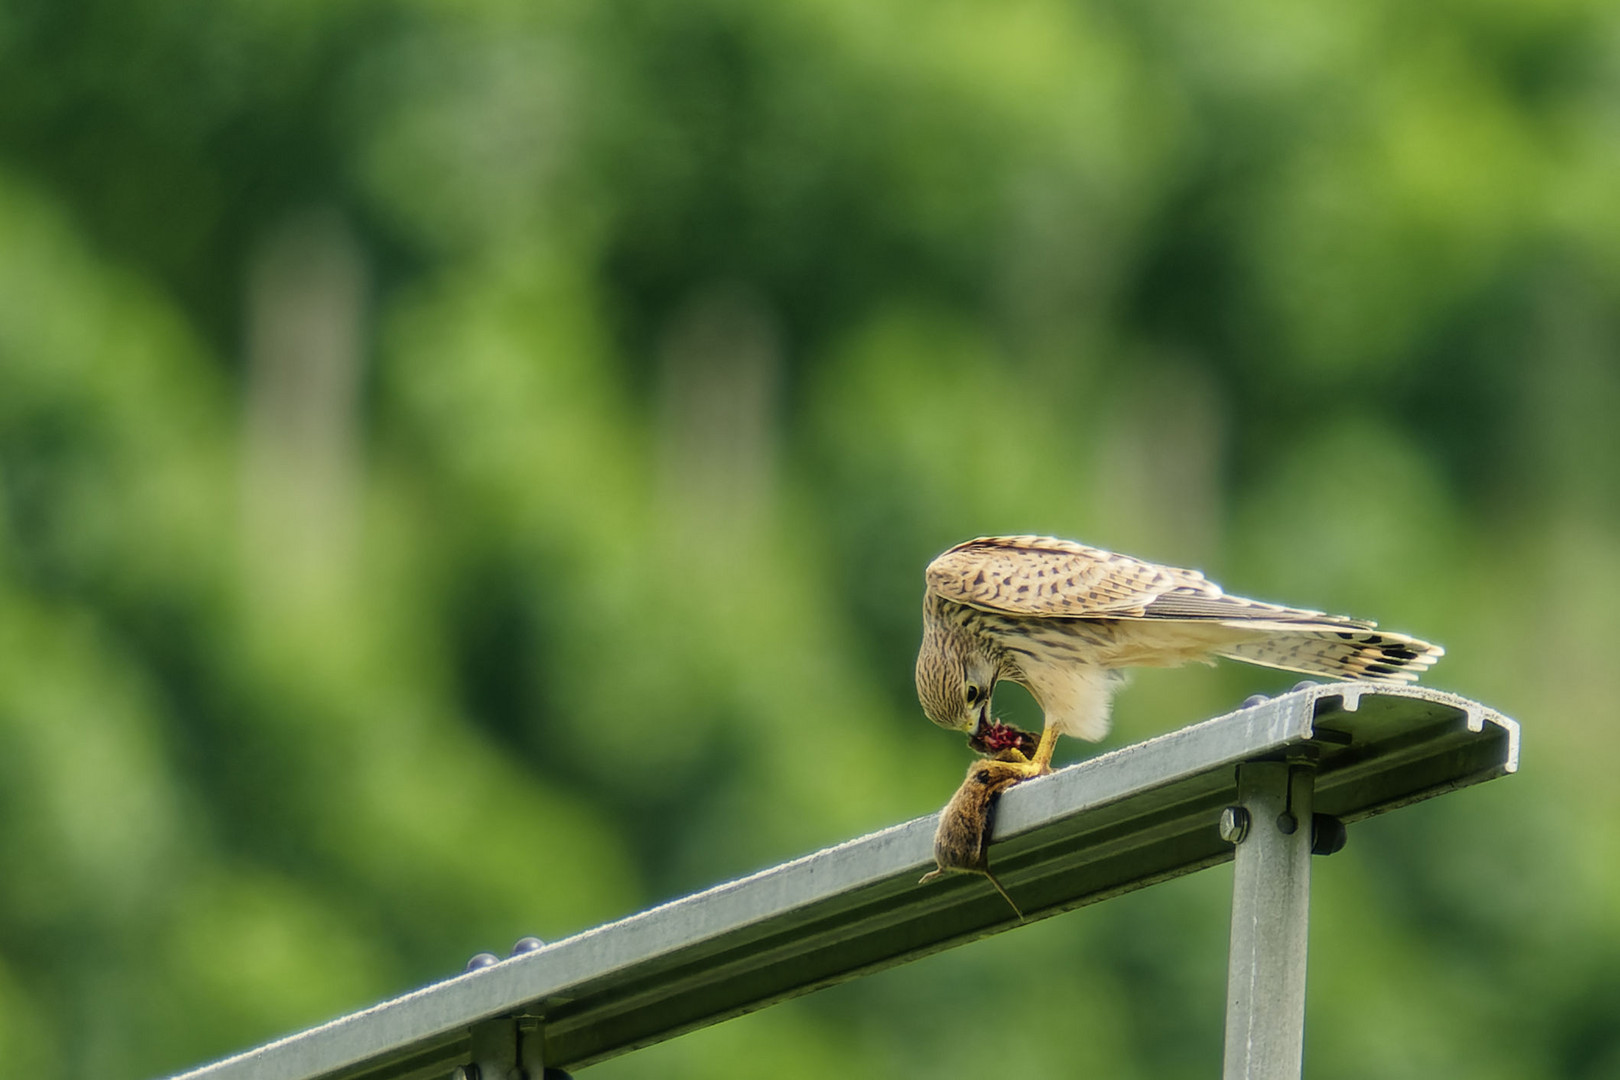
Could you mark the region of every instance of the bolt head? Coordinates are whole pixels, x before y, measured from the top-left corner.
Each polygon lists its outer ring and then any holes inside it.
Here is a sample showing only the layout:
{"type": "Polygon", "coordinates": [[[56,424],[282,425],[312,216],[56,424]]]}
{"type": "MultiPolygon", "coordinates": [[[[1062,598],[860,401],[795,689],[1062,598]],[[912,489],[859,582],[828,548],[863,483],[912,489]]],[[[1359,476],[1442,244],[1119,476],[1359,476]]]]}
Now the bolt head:
{"type": "Polygon", "coordinates": [[[1312,821],[1312,855],[1332,855],[1344,847],[1347,835],[1345,826],[1342,820],[1334,816],[1323,814],[1314,814],[1312,821]]]}
{"type": "Polygon", "coordinates": [[[1241,806],[1229,806],[1222,810],[1219,821],[1219,833],[1222,839],[1229,843],[1236,844],[1241,843],[1246,836],[1249,826],[1249,812],[1241,806]]]}

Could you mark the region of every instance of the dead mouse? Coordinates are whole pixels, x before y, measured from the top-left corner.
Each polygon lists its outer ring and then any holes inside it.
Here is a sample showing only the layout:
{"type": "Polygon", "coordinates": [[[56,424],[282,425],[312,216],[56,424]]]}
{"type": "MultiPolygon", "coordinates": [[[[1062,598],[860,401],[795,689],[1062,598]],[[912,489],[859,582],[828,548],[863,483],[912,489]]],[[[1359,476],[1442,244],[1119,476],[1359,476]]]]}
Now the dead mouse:
{"type": "Polygon", "coordinates": [[[1021,762],[988,759],[974,762],[961,785],[941,813],[934,840],[934,854],[938,868],[923,876],[919,883],[932,881],[949,871],[977,873],[986,877],[1023,921],[1022,912],[990,870],[988,863],[988,851],[996,797],[1003,791],[1029,777],[1028,766],[1021,762]]]}

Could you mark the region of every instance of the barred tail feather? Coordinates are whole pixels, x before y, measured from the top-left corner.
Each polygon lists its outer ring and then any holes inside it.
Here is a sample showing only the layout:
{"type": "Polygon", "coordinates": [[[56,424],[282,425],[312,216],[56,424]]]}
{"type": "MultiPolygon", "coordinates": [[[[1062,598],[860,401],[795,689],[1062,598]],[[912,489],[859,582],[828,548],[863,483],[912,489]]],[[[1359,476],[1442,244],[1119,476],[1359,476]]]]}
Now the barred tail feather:
{"type": "Polygon", "coordinates": [[[1318,630],[1278,629],[1264,637],[1220,647],[1216,655],[1253,664],[1299,673],[1344,679],[1404,683],[1412,683],[1444,654],[1443,648],[1408,636],[1389,632],[1356,629],[1318,630]]]}

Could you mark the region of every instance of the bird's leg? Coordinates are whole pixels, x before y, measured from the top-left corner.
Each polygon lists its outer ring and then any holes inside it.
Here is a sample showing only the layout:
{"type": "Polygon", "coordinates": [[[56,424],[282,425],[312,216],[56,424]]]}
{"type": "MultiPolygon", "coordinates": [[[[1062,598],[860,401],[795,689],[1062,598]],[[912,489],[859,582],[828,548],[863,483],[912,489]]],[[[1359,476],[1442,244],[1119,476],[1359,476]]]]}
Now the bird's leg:
{"type": "Polygon", "coordinates": [[[1055,726],[1048,725],[1044,727],[1039,741],[1031,757],[1017,766],[1022,771],[1025,778],[1031,778],[1048,774],[1052,771],[1050,764],[1059,732],[1055,726]]]}
{"type": "Polygon", "coordinates": [[[1056,727],[1045,726],[1038,740],[1032,733],[998,721],[992,721],[982,724],[968,740],[972,749],[995,760],[1016,766],[1021,777],[1026,779],[1052,772],[1050,764],[1058,734],[1056,727]]]}

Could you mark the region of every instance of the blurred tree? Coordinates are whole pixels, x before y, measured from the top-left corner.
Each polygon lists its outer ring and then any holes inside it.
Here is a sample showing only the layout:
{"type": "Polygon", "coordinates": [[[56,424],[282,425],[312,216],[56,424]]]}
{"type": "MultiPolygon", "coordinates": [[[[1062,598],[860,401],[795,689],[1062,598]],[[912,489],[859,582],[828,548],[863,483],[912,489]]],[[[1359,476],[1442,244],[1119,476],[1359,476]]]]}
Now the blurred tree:
{"type": "MultiPolygon", "coordinates": [[[[1620,516],[1620,229],[1616,13],[1599,2],[1397,5],[1014,3],[436,3],[345,0],[318,5],[75,0],[12,4],[0,17],[0,856],[0,1057],[34,1077],[143,1077],[187,1066],[457,970],[465,956],[530,933],[561,935],[940,804],[958,776],[962,749],[922,720],[911,689],[921,566],[945,545],[982,532],[1047,531],[1206,568],[1235,591],[1379,617],[1448,645],[1437,680],[1527,721],[1527,771],[1521,779],[1367,826],[1320,873],[1308,1053],[1312,1075],[1600,1077],[1620,1068],[1611,1005],[1620,995],[1618,728],[1593,723],[1618,695],[1620,516]]],[[[1043,924],[601,1066],[602,1076],[982,1073],[1203,1076],[1218,1053],[1225,886],[1214,873],[1043,924]],[[1078,1028],[1073,1045],[992,1041],[945,1011],[991,993],[1011,1015],[1078,1028]]],[[[1279,676],[1223,669],[1144,674],[1120,703],[1118,740],[1140,737],[1227,708],[1279,676]]]]}

